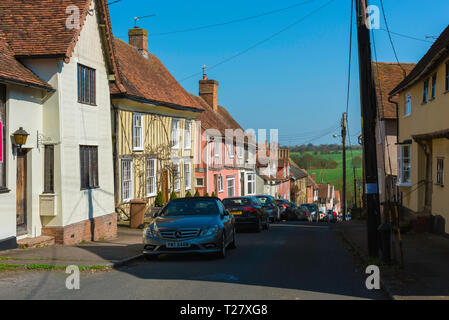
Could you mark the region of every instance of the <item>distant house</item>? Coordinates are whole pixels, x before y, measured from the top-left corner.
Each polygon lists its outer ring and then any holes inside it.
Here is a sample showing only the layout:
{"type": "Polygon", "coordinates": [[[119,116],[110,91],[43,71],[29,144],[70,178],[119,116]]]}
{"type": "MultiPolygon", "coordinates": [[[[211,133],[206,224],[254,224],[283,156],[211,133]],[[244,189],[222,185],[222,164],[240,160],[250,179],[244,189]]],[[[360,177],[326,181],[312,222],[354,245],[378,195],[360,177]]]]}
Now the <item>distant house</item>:
{"type": "Polygon", "coordinates": [[[390,93],[390,97],[398,96],[398,118],[399,124],[398,147],[398,183],[404,211],[415,217],[419,217],[421,221],[426,220],[433,223],[433,231],[440,233],[449,233],[449,189],[446,182],[449,181],[448,169],[449,148],[449,27],[447,27],[407,77],[396,86],[390,93]]]}
{"type": "MultiPolygon", "coordinates": [[[[398,200],[397,187],[397,146],[398,124],[398,100],[396,96],[389,99],[389,92],[404,79],[405,76],[414,68],[415,64],[401,64],[393,63],[373,62],[373,69],[376,87],[378,110],[378,117],[376,123],[377,159],[379,183],[379,193],[381,204],[390,199],[391,201],[398,200]]],[[[383,206],[381,206],[381,211],[383,215],[383,206]]]]}
{"type": "Polygon", "coordinates": [[[263,185],[263,190],[260,186],[260,193],[270,195],[276,198],[281,198],[291,200],[291,195],[290,191],[291,181],[290,164],[289,157],[290,153],[289,149],[283,148],[278,148],[278,145],[270,144],[264,148],[269,150],[268,153],[270,155],[267,163],[261,163],[258,160],[258,179],[260,184],[263,185]],[[277,153],[278,157],[272,157],[273,153],[277,153]]]}
{"type": "Polygon", "coordinates": [[[232,126],[241,128],[230,115],[223,117],[223,107],[218,106],[218,81],[205,79],[199,81],[199,96],[192,96],[203,106],[204,111],[200,116],[196,134],[197,138],[195,142],[197,152],[195,164],[195,187],[201,196],[214,194],[221,199],[237,196],[241,196],[241,190],[244,186],[239,182],[239,160],[238,155],[243,153],[244,145],[237,145],[235,140],[225,141],[226,130],[232,126]],[[232,120],[233,124],[229,124],[232,120]]]}
{"type": "Polygon", "coordinates": [[[134,199],[146,199],[150,206],[154,205],[157,194],[161,193],[165,202],[169,200],[171,191],[182,197],[189,191],[193,196],[194,188],[193,181],[194,177],[195,133],[196,121],[205,108],[181,86],[155,55],[149,52],[148,43],[148,32],[144,29],[136,28],[129,30],[129,44],[117,38],[114,39],[121,87],[111,83],[111,94],[114,146],[115,186],[115,201],[118,211],[128,212],[130,201],[134,199]]]}
{"type": "Polygon", "coordinates": [[[334,208],[332,209],[338,213],[342,212],[341,211],[342,204],[340,195],[340,191],[339,190],[335,190],[334,201],[334,208]]]}
{"type": "Polygon", "coordinates": [[[17,240],[45,235],[54,237],[56,242],[62,244],[74,244],[80,242],[115,237],[117,230],[117,219],[114,207],[114,190],[109,83],[116,82],[117,73],[111,27],[106,0],[69,0],[28,2],[12,0],[2,0],[0,6],[0,120],[3,136],[0,155],[0,248],[14,247],[17,240]],[[67,8],[73,5],[79,7],[80,25],[67,24],[68,19],[67,8]],[[11,138],[20,127],[29,135],[25,144],[17,146],[11,138]]]}
{"type": "Polygon", "coordinates": [[[328,210],[333,209],[334,207],[334,203],[335,193],[334,186],[329,184],[319,184],[318,187],[318,206],[320,207],[324,207],[328,210]]]}
{"type": "Polygon", "coordinates": [[[290,164],[291,184],[290,189],[291,197],[291,201],[295,202],[298,206],[305,203],[308,203],[307,194],[308,175],[305,171],[300,169],[291,159],[290,164]]]}

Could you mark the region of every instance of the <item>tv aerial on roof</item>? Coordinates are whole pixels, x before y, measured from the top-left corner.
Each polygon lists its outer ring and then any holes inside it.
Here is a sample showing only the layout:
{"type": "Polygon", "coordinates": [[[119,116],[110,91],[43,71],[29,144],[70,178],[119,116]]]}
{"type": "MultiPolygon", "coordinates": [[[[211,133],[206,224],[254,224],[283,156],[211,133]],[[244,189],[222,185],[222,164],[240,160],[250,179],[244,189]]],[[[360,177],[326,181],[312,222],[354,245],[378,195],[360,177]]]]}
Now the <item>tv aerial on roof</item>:
{"type": "Polygon", "coordinates": [[[148,18],[156,16],[156,14],[150,14],[152,15],[148,15],[139,17],[134,17],[134,20],[135,24],[134,28],[138,28],[137,23],[137,21],[142,20],[140,19],[148,18]]]}

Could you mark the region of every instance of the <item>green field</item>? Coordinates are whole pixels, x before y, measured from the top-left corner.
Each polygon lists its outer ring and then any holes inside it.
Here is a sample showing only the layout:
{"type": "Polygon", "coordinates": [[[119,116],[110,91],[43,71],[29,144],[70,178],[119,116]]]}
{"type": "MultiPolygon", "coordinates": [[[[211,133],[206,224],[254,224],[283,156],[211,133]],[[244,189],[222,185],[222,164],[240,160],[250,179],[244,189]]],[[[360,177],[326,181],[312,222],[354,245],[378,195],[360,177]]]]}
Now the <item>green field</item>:
{"type": "MultiPolygon", "coordinates": [[[[337,190],[342,190],[343,182],[343,178],[342,165],[343,167],[342,151],[338,154],[316,154],[313,152],[307,152],[313,155],[321,158],[334,160],[338,163],[338,167],[335,169],[317,169],[307,170],[309,174],[313,177],[313,173],[317,174],[316,175],[316,182],[320,184],[324,183],[324,184],[328,183],[334,185],[337,190]]],[[[346,152],[347,182],[347,191],[348,205],[351,206],[353,202],[353,191],[354,187],[353,178],[352,158],[362,154],[362,150],[354,150],[346,152]]],[[[362,167],[355,170],[357,179],[362,180],[362,167]]],[[[294,154],[301,156],[300,152],[292,152],[292,156],[294,154]]]]}

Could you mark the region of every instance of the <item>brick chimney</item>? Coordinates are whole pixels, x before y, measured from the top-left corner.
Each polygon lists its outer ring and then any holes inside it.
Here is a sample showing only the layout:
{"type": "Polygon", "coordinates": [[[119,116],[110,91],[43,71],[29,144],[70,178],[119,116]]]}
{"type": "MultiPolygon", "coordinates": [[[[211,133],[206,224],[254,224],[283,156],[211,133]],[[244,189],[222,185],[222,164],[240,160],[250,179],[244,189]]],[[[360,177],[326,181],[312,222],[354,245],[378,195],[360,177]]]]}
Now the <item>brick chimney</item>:
{"type": "Polygon", "coordinates": [[[214,112],[218,112],[218,85],[219,85],[218,81],[214,80],[208,80],[206,76],[204,76],[202,81],[201,79],[199,82],[199,96],[203,98],[212,108],[214,112]]]}
{"type": "Polygon", "coordinates": [[[148,33],[145,29],[139,28],[133,28],[135,29],[130,29],[128,33],[129,39],[129,44],[137,48],[141,53],[144,57],[148,58],[148,33]]]}

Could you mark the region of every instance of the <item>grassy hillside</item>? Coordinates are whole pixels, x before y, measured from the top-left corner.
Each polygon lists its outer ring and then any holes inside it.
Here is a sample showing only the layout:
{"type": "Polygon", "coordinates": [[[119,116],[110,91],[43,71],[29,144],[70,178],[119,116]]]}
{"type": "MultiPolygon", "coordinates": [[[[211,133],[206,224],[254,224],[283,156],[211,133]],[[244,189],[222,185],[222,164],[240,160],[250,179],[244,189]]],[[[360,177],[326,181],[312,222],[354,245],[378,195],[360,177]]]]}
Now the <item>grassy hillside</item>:
{"type": "MultiPolygon", "coordinates": [[[[334,160],[338,163],[338,167],[335,169],[313,169],[307,170],[312,177],[314,172],[316,175],[316,183],[328,183],[334,185],[337,190],[342,190],[343,182],[342,163],[343,165],[342,154],[342,150],[337,154],[324,154],[309,152],[310,153],[321,158],[334,160]]],[[[347,190],[348,206],[351,206],[353,202],[353,179],[352,158],[362,154],[362,150],[355,150],[346,152],[347,178],[347,190]]],[[[357,179],[362,179],[362,168],[357,168],[356,173],[357,179]]],[[[292,156],[294,154],[301,156],[301,154],[297,152],[292,152],[292,156]]]]}

